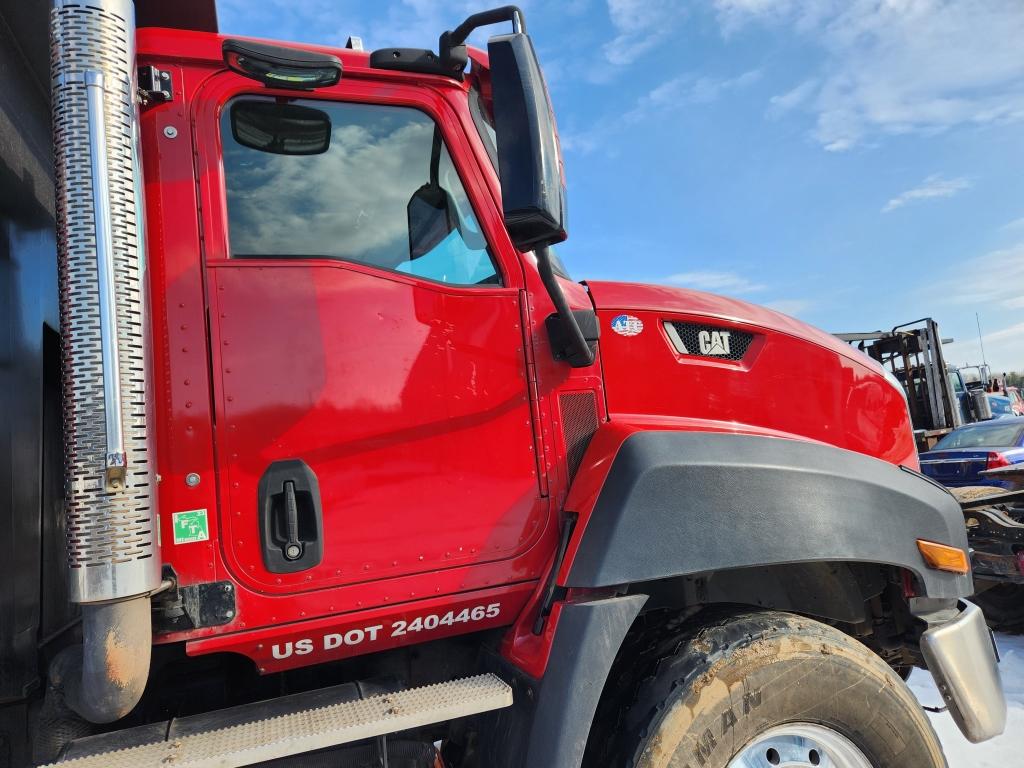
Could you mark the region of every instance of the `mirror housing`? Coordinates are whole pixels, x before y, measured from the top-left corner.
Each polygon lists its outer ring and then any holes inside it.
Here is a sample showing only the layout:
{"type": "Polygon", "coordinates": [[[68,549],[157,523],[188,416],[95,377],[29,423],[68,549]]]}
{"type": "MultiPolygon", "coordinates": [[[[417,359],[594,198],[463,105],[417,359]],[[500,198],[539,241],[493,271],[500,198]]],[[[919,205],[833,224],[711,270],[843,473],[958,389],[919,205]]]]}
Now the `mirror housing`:
{"type": "Polygon", "coordinates": [[[458,219],[452,199],[448,192],[441,186],[427,183],[423,185],[412,195],[407,206],[409,241],[409,260],[416,259],[431,251],[453,231],[458,228],[458,219]]]}
{"type": "Polygon", "coordinates": [[[547,89],[532,42],[526,33],[516,32],[491,38],[488,47],[499,175],[505,225],[514,244],[521,251],[527,251],[564,241],[567,237],[567,207],[561,155],[555,121],[547,89]]]}
{"type": "Polygon", "coordinates": [[[312,155],[321,154],[329,150],[332,127],[330,117],[326,112],[311,107],[263,100],[239,100],[230,105],[230,119],[233,139],[241,145],[264,152],[285,155],[312,155]]]}

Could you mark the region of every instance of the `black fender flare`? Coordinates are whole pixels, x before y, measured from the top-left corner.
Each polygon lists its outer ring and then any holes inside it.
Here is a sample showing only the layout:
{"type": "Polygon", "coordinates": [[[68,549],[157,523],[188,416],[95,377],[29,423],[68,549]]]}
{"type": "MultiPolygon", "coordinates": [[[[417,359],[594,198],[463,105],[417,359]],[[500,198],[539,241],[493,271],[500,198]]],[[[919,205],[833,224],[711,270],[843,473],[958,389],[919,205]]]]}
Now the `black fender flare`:
{"type": "Polygon", "coordinates": [[[515,692],[512,706],[489,713],[480,723],[480,764],[492,768],[580,768],[596,710],[614,660],[629,630],[648,598],[641,593],[563,604],[552,643],[549,661],[541,679],[533,679],[505,660],[492,655],[489,668],[511,682],[515,692]]]}
{"type": "Polygon", "coordinates": [[[960,506],[946,489],[914,471],[859,453],[819,443],[744,434],[651,430],[632,433],[620,445],[590,515],[582,516],[563,587],[599,588],[730,569],[807,562],[864,562],[897,566],[914,572],[927,598],[957,598],[973,593],[971,576],[928,569],[916,545],[917,538],[967,549],[966,531],[960,506]]]}

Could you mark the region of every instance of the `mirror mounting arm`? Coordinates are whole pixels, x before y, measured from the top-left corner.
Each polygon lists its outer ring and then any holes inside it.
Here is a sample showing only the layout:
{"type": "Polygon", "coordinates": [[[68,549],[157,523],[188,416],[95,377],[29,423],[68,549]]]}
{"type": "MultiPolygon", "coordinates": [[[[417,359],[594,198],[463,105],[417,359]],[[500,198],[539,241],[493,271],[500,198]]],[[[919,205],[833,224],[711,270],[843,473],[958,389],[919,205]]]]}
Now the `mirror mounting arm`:
{"type": "Polygon", "coordinates": [[[469,35],[475,30],[481,27],[508,21],[512,21],[514,33],[526,32],[525,16],[520,8],[512,4],[471,15],[453,30],[442,33],[439,42],[439,57],[442,69],[452,73],[462,73],[468,61],[468,54],[465,43],[469,35]]]}
{"type": "Polygon", "coordinates": [[[537,259],[538,269],[542,282],[554,305],[559,319],[565,332],[569,350],[565,358],[574,367],[585,367],[593,364],[596,357],[595,350],[588,341],[574,313],[570,308],[552,267],[549,246],[537,246],[534,252],[537,259]]]}

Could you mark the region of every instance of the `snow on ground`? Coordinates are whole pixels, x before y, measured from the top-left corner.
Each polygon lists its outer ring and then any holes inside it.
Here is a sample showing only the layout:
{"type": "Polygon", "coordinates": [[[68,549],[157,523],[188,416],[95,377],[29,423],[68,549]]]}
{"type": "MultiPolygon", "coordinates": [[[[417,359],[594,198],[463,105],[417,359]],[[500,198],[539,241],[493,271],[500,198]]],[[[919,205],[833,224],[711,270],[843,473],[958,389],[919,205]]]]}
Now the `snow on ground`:
{"type": "MultiPolygon", "coordinates": [[[[1008,705],[1008,716],[1005,731],[1001,736],[980,744],[971,744],[962,736],[948,712],[928,714],[942,743],[950,768],[1011,768],[1024,765],[1024,635],[1013,636],[997,633],[996,638],[1001,660],[1000,671],[1008,705]]],[[[942,701],[929,673],[916,668],[909,679],[909,686],[922,705],[940,706],[942,701]]]]}

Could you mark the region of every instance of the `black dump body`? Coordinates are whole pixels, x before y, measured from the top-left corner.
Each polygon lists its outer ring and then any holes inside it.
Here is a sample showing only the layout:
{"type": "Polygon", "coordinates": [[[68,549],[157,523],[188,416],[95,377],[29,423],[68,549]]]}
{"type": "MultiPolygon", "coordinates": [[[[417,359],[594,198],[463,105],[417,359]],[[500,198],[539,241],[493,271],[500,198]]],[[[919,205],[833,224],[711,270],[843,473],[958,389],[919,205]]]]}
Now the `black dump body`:
{"type": "MultiPolygon", "coordinates": [[[[67,600],[63,518],[60,358],[54,176],[50,119],[48,0],[0,0],[0,289],[0,768],[6,768],[17,752],[19,712],[28,695],[38,688],[41,670],[55,651],[74,638],[76,609],[67,600]]],[[[183,0],[171,4],[160,0],[141,0],[135,4],[138,26],[168,26],[217,31],[214,0],[183,0]]]]}
{"type": "Polygon", "coordinates": [[[12,720],[21,702],[38,684],[40,641],[74,618],[67,600],[61,524],[62,469],[60,429],[59,336],[53,178],[51,148],[47,26],[48,3],[0,0],[0,205],[0,765],[6,765],[4,752],[18,736],[12,720]]]}
{"type": "MultiPolygon", "coordinates": [[[[68,602],[63,505],[63,461],[61,420],[60,347],[54,178],[50,108],[49,0],[0,0],[0,315],[0,768],[27,765],[29,703],[40,696],[47,663],[64,646],[79,641],[78,607],[68,602]]],[[[215,0],[136,0],[137,24],[217,31],[215,0]]]]}

